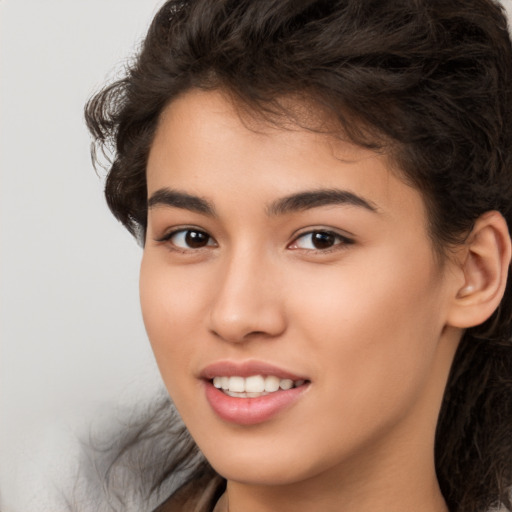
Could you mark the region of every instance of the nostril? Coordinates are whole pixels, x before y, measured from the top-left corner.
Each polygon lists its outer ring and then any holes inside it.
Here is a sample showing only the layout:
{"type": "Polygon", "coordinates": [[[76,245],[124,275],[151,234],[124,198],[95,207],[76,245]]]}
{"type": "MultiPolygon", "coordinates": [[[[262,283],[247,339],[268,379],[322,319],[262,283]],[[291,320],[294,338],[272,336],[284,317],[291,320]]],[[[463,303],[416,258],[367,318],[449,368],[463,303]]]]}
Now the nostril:
{"type": "MultiPolygon", "coordinates": [[[[209,329],[216,337],[228,342],[235,343],[244,342],[254,339],[272,338],[282,334],[286,328],[287,322],[283,304],[279,296],[263,282],[254,278],[249,279],[252,283],[250,289],[246,286],[244,287],[232,277],[232,281],[223,285],[219,290],[210,306],[209,319],[209,329]]],[[[247,281],[248,276],[238,276],[239,280],[247,281]]]]}
{"type": "Polygon", "coordinates": [[[239,328],[234,327],[236,326],[225,326],[221,329],[211,329],[210,332],[216,337],[228,342],[233,343],[238,343],[245,342],[249,341],[253,339],[261,339],[274,337],[273,333],[266,332],[262,330],[254,330],[239,328]]]}

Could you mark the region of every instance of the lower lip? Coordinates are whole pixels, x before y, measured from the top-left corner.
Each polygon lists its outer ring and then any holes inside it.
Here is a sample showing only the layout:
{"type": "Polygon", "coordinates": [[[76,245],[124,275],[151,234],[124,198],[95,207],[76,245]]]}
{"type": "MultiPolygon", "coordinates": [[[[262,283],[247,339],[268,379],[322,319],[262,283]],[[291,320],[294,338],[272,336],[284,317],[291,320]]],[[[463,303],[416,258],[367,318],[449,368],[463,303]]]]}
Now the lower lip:
{"type": "Polygon", "coordinates": [[[310,386],[307,384],[287,390],[280,390],[260,397],[252,398],[239,398],[229,396],[213,386],[212,382],[205,380],[205,385],[206,397],[214,412],[222,419],[228,422],[243,425],[251,425],[264,422],[272,418],[284,409],[292,405],[304,392],[310,386]]]}

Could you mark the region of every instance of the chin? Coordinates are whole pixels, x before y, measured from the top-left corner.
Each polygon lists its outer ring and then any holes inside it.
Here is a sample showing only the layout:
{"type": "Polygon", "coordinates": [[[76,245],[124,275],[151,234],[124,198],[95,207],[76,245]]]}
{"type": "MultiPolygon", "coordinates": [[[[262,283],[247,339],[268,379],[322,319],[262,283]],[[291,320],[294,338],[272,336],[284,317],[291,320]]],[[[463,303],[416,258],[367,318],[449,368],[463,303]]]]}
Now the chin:
{"type": "Polygon", "coordinates": [[[265,463],[231,460],[217,463],[210,461],[213,467],[220,475],[228,480],[248,485],[275,486],[280,486],[293,484],[304,480],[314,475],[303,474],[296,469],[291,473],[290,466],[282,464],[280,461],[268,461],[265,463]]]}
{"type": "Polygon", "coordinates": [[[321,455],[316,449],[313,456],[308,456],[307,451],[296,442],[285,448],[282,443],[277,440],[265,446],[242,447],[239,442],[229,446],[223,445],[220,451],[218,445],[213,449],[203,451],[210,464],[220,475],[228,480],[246,484],[268,486],[291,485],[313,478],[327,470],[337,462],[338,457],[332,457],[333,453],[321,455]]]}

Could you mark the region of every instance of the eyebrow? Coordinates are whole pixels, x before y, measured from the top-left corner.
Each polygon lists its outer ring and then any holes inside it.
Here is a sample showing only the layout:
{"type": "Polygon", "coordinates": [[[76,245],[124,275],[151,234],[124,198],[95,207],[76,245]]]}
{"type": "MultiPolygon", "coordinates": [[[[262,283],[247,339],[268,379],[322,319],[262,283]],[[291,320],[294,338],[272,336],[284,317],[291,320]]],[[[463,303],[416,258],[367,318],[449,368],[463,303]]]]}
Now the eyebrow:
{"type": "Polygon", "coordinates": [[[148,210],[160,206],[167,206],[184,209],[212,217],[216,216],[215,208],[210,202],[203,198],[180,191],[167,188],[162,188],[153,193],[148,200],[148,210]]]}
{"type": "MultiPolygon", "coordinates": [[[[323,206],[336,205],[348,205],[360,207],[373,212],[378,212],[378,207],[372,202],[350,191],[337,189],[321,189],[317,190],[307,191],[295,193],[272,202],[267,208],[267,215],[276,216],[298,211],[302,211],[323,206]]],[[[148,210],[160,206],[167,206],[184,209],[212,217],[217,216],[214,206],[206,199],[177,190],[162,188],[153,193],[148,200],[148,210]]]]}
{"type": "Polygon", "coordinates": [[[301,211],[324,206],[335,205],[350,205],[364,208],[372,212],[378,212],[379,209],[375,203],[347,190],[333,189],[320,189],[318,190],[306,191],[292,194],[283,198],[277,200],[270,205],[267,210],[269,215],[281,215],[292,212],[301,211]]]}

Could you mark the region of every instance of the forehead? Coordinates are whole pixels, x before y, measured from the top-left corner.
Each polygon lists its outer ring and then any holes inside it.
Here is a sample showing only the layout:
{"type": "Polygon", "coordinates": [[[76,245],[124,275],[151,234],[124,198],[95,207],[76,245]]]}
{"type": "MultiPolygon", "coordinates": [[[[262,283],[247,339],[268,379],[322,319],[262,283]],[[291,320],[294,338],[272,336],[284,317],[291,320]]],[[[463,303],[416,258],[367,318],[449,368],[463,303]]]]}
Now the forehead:
{"type": "Polygon", "coordinates": [[[172,187],[215,200],[223,200],[228,197],[268,200],[306,189],[331,188],[347,190],[366,197],[387,215],[399,215],[415,209],[418,222],[425,223],[424,206],[421,194],[398,178],[400,172],[386,153],[373,151],[343,140],[339,135],[303,128],[294,123],[271,123],[265,119],[240,110],[223,91],[201,91],[193,90],[170,103],[162,113],[148,159],[147,176],[149,195],[164,187],[172,187]]]}

